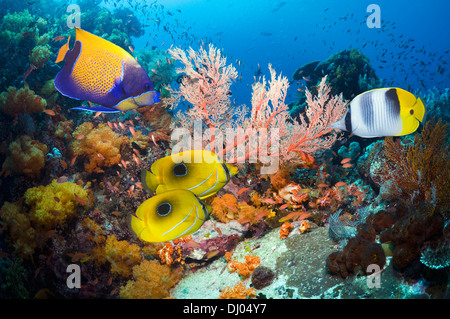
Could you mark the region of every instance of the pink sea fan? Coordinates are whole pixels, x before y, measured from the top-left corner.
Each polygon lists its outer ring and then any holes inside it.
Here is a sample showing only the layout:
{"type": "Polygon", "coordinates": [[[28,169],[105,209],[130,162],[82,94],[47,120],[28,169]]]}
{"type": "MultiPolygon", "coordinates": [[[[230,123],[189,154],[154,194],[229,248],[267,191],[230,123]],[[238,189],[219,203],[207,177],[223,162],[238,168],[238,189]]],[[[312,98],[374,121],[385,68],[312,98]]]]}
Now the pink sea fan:
{"type": "Polygon", "coordinates": [[[343,99],[342,95],[334,96],[330,95],[331,91],[331,87],[326,82],[328,76],[324,76],[317,88],[317,95],[313,96],[311,92],[307,89],[305,92],[306,98],[306,108],[305,113],[299,115],[299,120],[294,120],[292,125],[289,128],[289,136],[286,140],[284,152],[286,157],[290,157],[292,153],[297,152],[314,153],[317,151],[327,149],[331,147],[339,137],[337,132],[331,128],[330,124],[340,119],[345,113],[347,104],[343,99]]]}
{"type": "Polygon", "coordinates": [[[237,77],[236,69],[231,65],[226,65],[226,58],[222,57],[220,50],[209,44],[209,51],[201,48],[197,52],[191,48],[186,52],[178,48],[168,50],[172,57],[182,63],[182,67],[175,71],[184,74],[178,89],[167,88],[171,93],[171,97],[165,103],[175,108],[182,98],[191,104],[187,111],[176,114],[176,125],[187,130],[190,134],[194,133],[194,145],[213,150],[228,161],[236,163],[260,161],[265,158],[266,163],[275,158],[285,161],[301,162],[302,153],[311,153],[331,147],[340,136],[329,125],[341,118],[346,110],[346,103],[341,96],[331,96],[331,88],[326,84],[327,76],[323,78],[317,88],[317,96],[306,90],[306,111],[296,119],[291,118],[285,100],[289,84],[287,77],[277,74],[269,63],[270,80],[266,80],[264,76],[252,85],[251,109],[247,111],[245,106],[232,106],[229,93],[231,84],[237,77]],[[196,132],[203,129],[203,125],[210,129],[209,141],[205,141],[203,132],[196,132]],[[227,137],[226,141],[218,138],[219,134],[227,137]],[[230,132],[234,130],[234,138],[229,138],[230,132]],[[195,141],[196,136],[200,138],[200,142],[195,141]],[[237,152],[234,158],[234,151],[238,148],[237,152]],[[200,121],[201,125],[195,125],[200,121]],[[229,157],[230,152],[233,156],[229,157]]]}
{"type": "Polygon", "coordinates": [[[181,62],[183,67],[175,69],[177,73],[184,74],[178,90],[173,90],[169,87],[172,97],[169,103],[173,106],[177,106],[181,96],[192,105],[187,112],[177,114],[177,118],[183,127],[191,129],[193,120],[202,120],[210,128],[221,128],[229,118],[230,108],[230,88],[232,81],[236,79],[238,74],[235,68],[231,64],[226,66],[226,58],[222,57],[220,50],[215,48],[210,43],[208,51],[202,47],[196,52],[191,48],[186,52],[179,48],[169,49],[172,58],[181,62]]]}

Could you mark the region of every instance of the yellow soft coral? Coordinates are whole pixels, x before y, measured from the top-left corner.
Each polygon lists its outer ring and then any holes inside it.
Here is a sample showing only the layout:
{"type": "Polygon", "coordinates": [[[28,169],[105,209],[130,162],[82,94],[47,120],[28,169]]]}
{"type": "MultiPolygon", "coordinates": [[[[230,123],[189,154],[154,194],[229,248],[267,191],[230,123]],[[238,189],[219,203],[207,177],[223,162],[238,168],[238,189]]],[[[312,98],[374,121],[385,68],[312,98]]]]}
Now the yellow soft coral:
{"type": "Polygon", "coordinates": [[[23,209],[21,200],[15,203],[5,202],[1,208],[1,217],[3,230],[8,231],[16,253],[19,257],[24,258],[31,256],[34,252],[37,245],[36,240],[36,232],[30,222],[29,216],[23,209]]]}
{"type": "Polygon", "coordinates": [[[89,162],[85,164],[85,169],[88,173],[97,172],[102,172],[102,167],[109,167],[119,163],[121,159],[120,149],[128,142],[128,138],[125,136],[120,136],[112,131],[107,124],[100,124],[97,128],[93,129],[93,124],[89,122],[85,122],[76,128],[72,135],[75,139],[70,146],[74,156],[84,156],[88,158],[89,162]]]}
{"type": "Polygon", "coordinates": [[[161,265],[157,260],[144,260],[143,262],[133,268],[133,280],[128,281],[126,285],[120,288],[120,297],[123,299],[159,299],[169,297],[169,289],[173,287],[182,277],[181,269],[179,268],[174,269],[166,265],[161,265]]]}
{"type": "Polygon", "coordinates": [[[138,245],[134,244],[130,244],[126,241],[118,241],[114,234],[107,237],[104,251],[106,260],[108,260],[111,264],[111,273],[116,274],[127,277],[131,274],[131,268],[140,262],[142,258],[140,254],[140,249],[138,245]]]}
{"type": "Polygon", "coordinates": [[[47,104],[46,100],[37,95],[36,95],[34,91],[28,88],[21,88],[17,90],[15,87],[10,86],[7,91],[0,93],[0,111],[6,114],[14,117],[21,113],[38,113],[42,112],[46,108],[47,104]]]}
{"type": "Polygon", "coordinates": [[[40,186],[28,189],[25,193],[25,203],[31,207],[30,214],[35,222],[47,229],[55,228],[58,222],[63,222],[68,218],[75,215],[79,206],[88,206],[88,191],[77,184],[70,182],[58,183],[57,180],[53,180],[52,183],[46,186],[40,186]]]}
{"type": "Polygon", "coordinates": [[[22,135],[9,145],[9,155],[5,161],[5,167],[14,173],[21,174],[34,178],[39,177],[42,168],[44,167],[47,153],[47,146],[35,140],[32,140],[28,135],[22,135]]]}

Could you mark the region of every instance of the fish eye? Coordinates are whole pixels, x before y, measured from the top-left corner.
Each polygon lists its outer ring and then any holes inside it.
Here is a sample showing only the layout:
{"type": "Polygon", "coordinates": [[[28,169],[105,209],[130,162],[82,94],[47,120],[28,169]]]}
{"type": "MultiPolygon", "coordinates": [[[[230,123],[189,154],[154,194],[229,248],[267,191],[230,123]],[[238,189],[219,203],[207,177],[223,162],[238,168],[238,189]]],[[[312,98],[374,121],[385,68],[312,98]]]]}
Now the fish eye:
{"type": "Polygon", "coordinates": [[[410,111],[411,116],[412,115],[414,114],[414,110],[412,108],[410,111]]]}
{"type": "Polygon", "coordinates": [[[143,87],[144,87],[144,90],[150,90],[151,88],[151,87],[150,83],[145,83],[143,87]]]}
{"type": "Polygon", "coordinates": [[[168,215],[171,211],[171,204],[166,202],[158,205],[156,210],[158,215],[163,217],[168,215]]]}
{"type": "Polygon", "coordinates": [[[178,163],[180,164],[176,164],[173,168],[173,172],[175,176],[180,177],[185,176],[187,173],[187,168],[185,164],[183,163],[178,163]]]}

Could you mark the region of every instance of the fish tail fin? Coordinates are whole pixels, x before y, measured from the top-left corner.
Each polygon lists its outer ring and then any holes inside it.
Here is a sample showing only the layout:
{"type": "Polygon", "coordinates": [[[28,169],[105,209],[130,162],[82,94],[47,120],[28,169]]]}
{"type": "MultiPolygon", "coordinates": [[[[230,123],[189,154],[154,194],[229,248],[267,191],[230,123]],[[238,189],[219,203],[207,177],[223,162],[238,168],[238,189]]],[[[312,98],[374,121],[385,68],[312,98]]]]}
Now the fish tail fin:
{"type": "Polygon", "coordinates": [[[97,107],[75,107],[70,109],[73,110],[80,110],[92,112],[112,113],[116,113],[121,112],[121,110],[105,107],[99,106],[95,106],[97,107]]]}
{"type": "Polygon", "coordinates": [[[346,127],[345,120],[346,114],[344,114],[344,116],[342,118],[335,122],[330,124],[330,127],[334,129],[337,129],[346,131],[346,127]]]}
{"type": "Polygon", "coordinates": [[[65,44],[59,49],[56,61],[55,62],[55,63],[59,63],[59,62],[63,61],[66,54],[69,49],[70,35],[69,35],[67,43],[65,44]]]}
{"type": "Polygon", "coordinates": [[[160,183],[158,177],[151,172],[145,169],[141,169],[141,178],[142,184],[144,188],[147,192],[151,194],[156,191],[156,190],[160,183]]]}
{"type": "Polygon", "coordinates": [[[417,98],[416,102],[413,107],[415,118],[421,122],[423,122],[423,119],[425,115],[425,107],[421,99],[419,98],[417,98]]]}

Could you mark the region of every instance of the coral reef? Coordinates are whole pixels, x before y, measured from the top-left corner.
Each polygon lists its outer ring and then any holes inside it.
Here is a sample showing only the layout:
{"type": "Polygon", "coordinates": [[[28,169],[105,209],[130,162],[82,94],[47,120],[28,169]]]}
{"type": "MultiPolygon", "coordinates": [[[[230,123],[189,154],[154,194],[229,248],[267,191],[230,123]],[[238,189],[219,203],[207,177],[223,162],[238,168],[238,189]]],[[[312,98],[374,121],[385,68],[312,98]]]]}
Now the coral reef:
{"type": "Polygon", "coordinates": [[[77,208],[80,206],[87,208],[89,205],[89,182],[83,187],[78,184],[71,182],[60,183],[56,180],[53,180],[50,185],[30,188],[25,193],[25,203],[30,206],[30,210],[31,218],[39,225],[47,229],[55,228],[58,223],[64,223],[67,219],[75,216],[77,212],[77,208]]]}
{"type": "Polygon", "coordinates": [[[33,65],[38,69],[43,68],[45,64],[49,58],[51,53],[49,45],[37,45],[31,51],[29,59],[30,59],[30,63],[33,65]]]}
{"type": "Polygon", "coordinates": [[[252,298],[256,296],[256,290],[253,288],[246,288],[244,284],[242,282],[238,282],[234,287],[225,287],[221,292],[219,299],[248,299],[252,298]]]}
{"type": "Polygon", "coordinates": [[[46,100],[35,94],[35,92],[27,87],[18,89],[18,90],[14,87],[10,86],[7,91],[0,93],[0,111],[8,115],[15,117],[21,113],[26,113],[30,114],[43,112],[47,105],[46,100]]]}
{"type": "Polygon", "coordinates": [[[256,289],[261,289],[271,285],[276,276],[274,272],[270,268],[263,266],[258,266],[254,271],[251,276],[251,280],[252,286],[256,289]]]}
{"type": "Polygon", "coordinates": [[[125,136],[120,136],[111,130],[111,128],[106,124],[100,124],[95,129],[93,124],[89,122],[85,122],[76,128],[72,135],[75,140],[71,143],[70,148],[74,156],[87,158],[88,162],[84,165],[86,172],[90,173],[95,172],[103,172],[102,168],[111,166],[119,163],[121,159],[121,155],[120,152],[123,146],[128,143],[128,138],[125,136]]]}
{"type": "Polygon", "coordinates": [[[382,81],[378,79],[367,57],[356,49],[351,49],[338,52],[330,56],[325,60],[321,62],[317,61],[309,63],[297,69],[293,75],[293,79],[300,82],[304,77],[308,77],[313,86],[321,79],[324,74],[329,76],[333,94],[337,94],[342,93],[345,99],[351,99],[355,96],[363,92],[372,89],[382,87],[382,81]]]}
{"type": "Polygon", "coordinates": [[[173,269],[165,265],[161,265],[157,260],[144,260],[138,265],[134,266],[132,272],[134,280],[129,280],[126,285],[120,288],[120,298],[125,299],[160,299],[169,297],[169,289],[175,285],[181,278],[181,272],[179,268],[173,269]]]}
{"type": "Polygon", "coordinates": [[[33,178],[37,178],[40,176],[42,168],[44,168],[46,159],[47,150],[47,146],[36,140],[31,139],[28,135],[22,135],[12,142],[9,146],[9,154],[4,163],[4,168],[14,173],[24,175],[33,178]]]}
{"type": "Polygon", "coordinates": [[[131,276],[131,268],[140,262],[142,258],[140,254],[140,247],[135,244],[130,244],[126,241],[118,241],[115,235],[111,235],[107,237],[104,249],[105,257],[107,261],[111,264],[111,273],[126,277],[131,276]]]}
{"type": "Polygon", "coordinates": [[[37,233],[32,225],[28,214],[24,210],[22,200],[14,203],[5,202],[1,208],[1,220],[4,231],[8,231],[16,254],[20,257],[27,258],[33,254],[34,250],[37,246],[37,233]]]}

